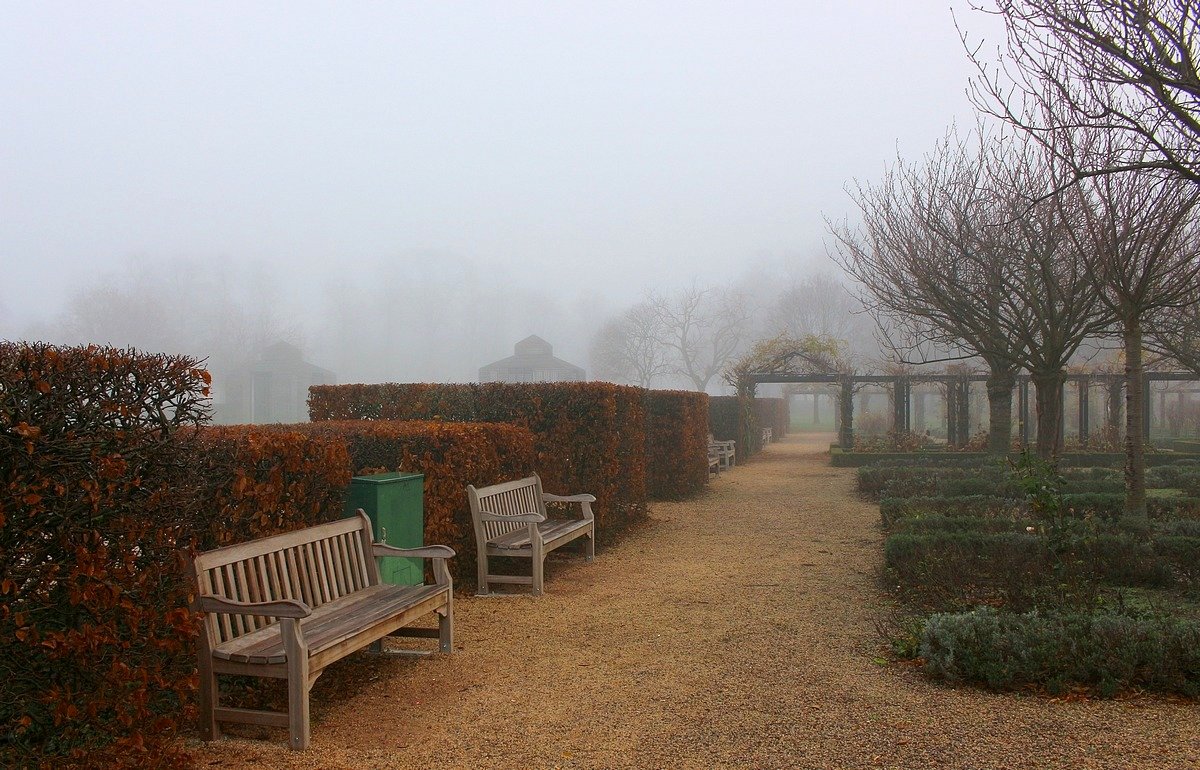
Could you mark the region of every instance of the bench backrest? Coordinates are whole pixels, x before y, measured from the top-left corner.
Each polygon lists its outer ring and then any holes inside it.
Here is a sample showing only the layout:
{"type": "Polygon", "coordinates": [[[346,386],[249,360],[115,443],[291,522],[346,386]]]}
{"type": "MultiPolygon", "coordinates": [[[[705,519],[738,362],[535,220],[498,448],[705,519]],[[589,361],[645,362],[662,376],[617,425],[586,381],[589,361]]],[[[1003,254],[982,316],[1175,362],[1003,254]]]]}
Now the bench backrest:
{"type": "MultiPolygon", "coordinates": [[[[312,608],[380,582],[378,568],[371,554],[372,531],[369,519],[361,515],[197,554],[193,563],[194,578],[198,593],[244,602],[259,602],[289,599],[302,601],[312,608]]],[[[221,643],[274,623],[274,618],[208,612],[204,622],[211,643],[221,643]]]]}
{"type": "Polygon", "coordinates": [[[478,513],[486,512],[502,516],[509,516],[531,513],[546,514],[540,478],[535,474],[528,478],[480,488],[468,486],[467,491],[478,542],[487,542],[514,530],[527,528],[529,524],[521,522],[492,521],[482,522],[478,513]]]}

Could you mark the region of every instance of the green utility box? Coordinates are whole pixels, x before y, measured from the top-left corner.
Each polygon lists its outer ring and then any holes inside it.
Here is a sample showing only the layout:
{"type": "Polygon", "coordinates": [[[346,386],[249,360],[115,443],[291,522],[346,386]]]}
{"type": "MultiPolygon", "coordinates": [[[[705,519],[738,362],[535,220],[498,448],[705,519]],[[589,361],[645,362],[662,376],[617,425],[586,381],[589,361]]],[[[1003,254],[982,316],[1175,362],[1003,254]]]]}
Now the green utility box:
{"type": "MultiPolygon", "coordinates": [[[[345,506],[345,516],[354,516],[357,509],[362,508],[371,519],[376,539],[396,547],[409,548],[422,546],[424,522],[423,509],[423,474],[391,472],[352,477],[345,506]]],[[[424,581],[424,560],[419,558],[384,557],[378,560],[382,582],[397,585],[417,585],[424,581]]]]}

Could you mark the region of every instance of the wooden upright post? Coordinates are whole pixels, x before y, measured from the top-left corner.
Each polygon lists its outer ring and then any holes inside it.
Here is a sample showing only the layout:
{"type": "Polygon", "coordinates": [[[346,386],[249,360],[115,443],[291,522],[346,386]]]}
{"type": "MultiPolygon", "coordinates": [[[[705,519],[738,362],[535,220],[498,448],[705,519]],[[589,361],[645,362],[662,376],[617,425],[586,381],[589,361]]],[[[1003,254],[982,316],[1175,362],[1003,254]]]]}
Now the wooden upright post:
{"type": "Polygon", "coordinates": [[[847,377],[842,379],[841,384],[839,406],[840,418],[839,444],[844,450],[849,451],[853,449],[853,387],[851,379],[847,377]]]}
{"type": "Polygon", "coordinates": [[[1089,439],[1090,403],[1089,405],[1090,387],[1090,382],[1087,378],[1077,381],[1078,393],[1078,437],[1081,445],[1086,446],[1089,439]]]}
{"type": "Polygon", "coordinates": [[[1021,380],[1018,387],[1018,407],[1019,415],[1018,420],[1019,440],[1022,448],[1027,447],[1029,443],[1031,423],[1030,422],[1030,386],[1028,380],[1021,380]]]}

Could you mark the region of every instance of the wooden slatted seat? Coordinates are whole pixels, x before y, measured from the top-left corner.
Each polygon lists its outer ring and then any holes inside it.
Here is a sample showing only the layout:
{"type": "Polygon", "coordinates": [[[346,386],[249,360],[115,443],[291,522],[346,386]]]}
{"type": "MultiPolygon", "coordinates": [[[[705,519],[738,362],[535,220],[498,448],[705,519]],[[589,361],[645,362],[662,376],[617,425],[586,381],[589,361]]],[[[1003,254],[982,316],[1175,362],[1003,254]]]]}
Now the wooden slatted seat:
{"type": "Polygon", "coordinates": [[[591,504],[596,498],[588,494],[560,496],[543,492],[540,479],[536,474],[528,478],[481,488],[467,487],[476,537],[479,594],[488,595],[492,583],[531,585],[534,596],[543,594],[545,557],[549,552],[578,538],[585,538],[585,557],[588,562],[594,560],[595,528],[591,504]],[[531,576],[498,575],[489,572],[488,556],[512,556],[531,559],[531,576]],[[551,519],[547,516],[546,501],[579,504],[580,519],[551,519]]]}
{"type": "Polygon", "coordinates": [[[198,554],[192,564],[196,593],[195,608],[205,614],[199,643],[200,699],[200,732],[205,739],[217,738],[221,721],[289,727],[291,749],[305,749],[310,742],[309,691],[326,666],[387,636],[437,637],[441,652],[453,651],[453,622],[452,583],[445,562],[455,551],[443,545],[404,549],[373,542],[371,523],[362,510],[354,517],[198,554]],[[287,679],[289,702],[287,713],[220,706],[216,675],[231,674],[287,679]],[[376,559],[387,555],[432,559],[435,584],[398,587],[381,583],[376,559]],[[439,628],[407,628],[414,620],[435,612],[439,628]]]}
{"type": "Polygon", "coordinates": [[[716,453],[719,459],[721,469],[727,469],[733,467],[736,463],[736,441],[732,440],[715,440],[711,434],[709,434],[709,447],[711,451],[716,453]]]}

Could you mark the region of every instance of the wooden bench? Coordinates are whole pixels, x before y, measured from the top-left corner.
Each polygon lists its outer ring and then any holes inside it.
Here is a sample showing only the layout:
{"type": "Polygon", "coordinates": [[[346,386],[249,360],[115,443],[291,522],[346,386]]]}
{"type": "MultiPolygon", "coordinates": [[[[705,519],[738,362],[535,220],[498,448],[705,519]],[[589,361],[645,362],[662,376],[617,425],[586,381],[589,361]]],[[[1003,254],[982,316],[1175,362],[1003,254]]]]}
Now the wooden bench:
{"type": "Polygon", "coordinates": [[[713,474],[719,475],[722,463],[721,454],[717,448],[711,444],[708,447],[707,461],[710,475],[713,474]]]}
{"type": "Polygon", "coordinates": [[[219,737],[219,722],[229,722],[288,727],[291,749],[306,749],[310,742],[309,691],[326,666],[389,635],[438,638],[440,652],[451,653],[453,648],[452,582],[445,562],[455,551],[443,545],[404,549],[374,542],[370,520],[360,509],[357,516],[197,554],[192,565],[196,597],[193,608],[205,613],[199,639],[200,735],[207,740],[219,737]],[[227,674],[287,679],[288,709],[287,713],[220,706],[216,675],[227,674]],[[382,585],[376,559],[387,555],[432,559],[434,585],[382,585]],[[439,628],[404,628],[414,620],[432,613],[437,613],[439,628]]]}
{"type": "Polygon", "coordinates": [[[763,446],[765,446],[773,442],[773,428],[769,427],[762,428],[762,433],[761,437],[763,446]]]}
{"type": "Polygon", "coordinates": [[[595,528],[591,504],[597,498],[588,494],[560,496],[543,492],[540,479],[536,474],[525,479],[479,488],[468,486],[467,490],[476,536],[479,595],[488,595],[492,583],[532,585],[532,595],[541,595],[543,591],[545,557],[549,552],[578,538],[586,538],[585,555],[588,562],[594,560],[595,528]],[[489,573],[489,556],[528,557],[532,563],[531,576],[498,575],[489,573]],[[552,519],[547,516],[546,502],[579,503],[581,517],[576,519],[552,519]]]}
{"type": "Polygon", "coordinates": [[[725,440],[719,441],[714,439],[710,433],[709,440],[709,447],[716,452],[719,457],[722,469],[727,469],[736,465],[736,441],[732,440],[725,440]]]}

